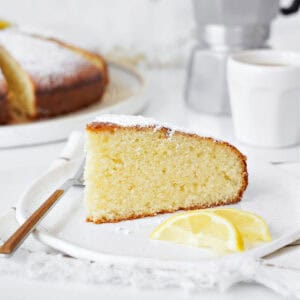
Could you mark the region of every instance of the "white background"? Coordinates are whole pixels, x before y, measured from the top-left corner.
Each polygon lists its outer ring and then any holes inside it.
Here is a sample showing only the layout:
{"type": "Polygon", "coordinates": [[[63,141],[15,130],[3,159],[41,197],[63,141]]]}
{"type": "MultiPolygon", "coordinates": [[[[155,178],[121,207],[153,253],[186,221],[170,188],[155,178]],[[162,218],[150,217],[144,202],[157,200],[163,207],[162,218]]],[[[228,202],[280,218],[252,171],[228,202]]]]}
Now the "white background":
{"type": "MultiPolygon", "coordinates": [[[[42,28],[53,31],[78,44],[87,47],[99,49],[105,53],[124,53],[131,56],[145,57],[151,64],[166,63],[170,64],[179,63],[183,64],[189,52],[190,47],[195,41],[195,26],[191,0],[132,0],[128,1],[118,0],[2,0],[0,4],[0,17],[18,24],[42,28]]],[[[271,42],[276,48],[300,50],[300,42],[296,43],[295,39],[300,40],[298,29],[300,25],[300,14],[289,17],[279,17],[274,21],[273,32],[271,42]]],[[[289,0],[281,1],[289,4],[289,0]]]]}

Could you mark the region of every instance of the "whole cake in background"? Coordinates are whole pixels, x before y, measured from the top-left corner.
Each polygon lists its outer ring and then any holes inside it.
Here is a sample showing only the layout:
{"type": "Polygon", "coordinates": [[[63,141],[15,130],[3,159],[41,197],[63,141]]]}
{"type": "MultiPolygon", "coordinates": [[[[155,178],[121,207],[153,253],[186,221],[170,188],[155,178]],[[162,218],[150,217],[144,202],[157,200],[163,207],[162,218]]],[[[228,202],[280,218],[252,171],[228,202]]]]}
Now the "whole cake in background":
{"type": "Polygon", "coordinates": [[[8,29],[0,31],[0,66],[2,73],[0,77],[0,124],[19,123],[66,114],[75,111],[99,101],[103,94],[108,83],[108,75],[106,62],[101,56],[52,38],[48,38],[32,34],[26,33],[16,29],[8,29]]]}
{"type": "Polygon", "coordinates": [[[86,148],[87,152],[85,174],[85,203],[88,221],[96,223],[114,222],[154,215],[161,213],[172,212],[182,209],[187,210],[236,203],[240,200],[247,186],[248,182],[246,159],[235,147],[227,143],[200,136],[195,133],[175,128],[150,119],[136,116],[102,115],[86,127],[86,148]]]}

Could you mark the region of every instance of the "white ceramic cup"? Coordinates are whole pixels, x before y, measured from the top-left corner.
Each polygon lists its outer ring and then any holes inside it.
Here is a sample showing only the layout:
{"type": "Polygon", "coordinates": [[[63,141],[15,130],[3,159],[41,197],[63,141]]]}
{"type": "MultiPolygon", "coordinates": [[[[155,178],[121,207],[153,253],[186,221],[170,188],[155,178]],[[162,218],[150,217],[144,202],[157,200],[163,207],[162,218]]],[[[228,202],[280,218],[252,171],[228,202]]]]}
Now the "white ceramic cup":
{"type": "Polygon", "coordinates": [[[284,147],[297,144],[300,140],[300,53],[275,51],[276,50],[252,50],[239,53],[231,56],[228,61],[227,73],[231,108],[235,134],[238,140],[249,145],[265,147],[284,147]]]}

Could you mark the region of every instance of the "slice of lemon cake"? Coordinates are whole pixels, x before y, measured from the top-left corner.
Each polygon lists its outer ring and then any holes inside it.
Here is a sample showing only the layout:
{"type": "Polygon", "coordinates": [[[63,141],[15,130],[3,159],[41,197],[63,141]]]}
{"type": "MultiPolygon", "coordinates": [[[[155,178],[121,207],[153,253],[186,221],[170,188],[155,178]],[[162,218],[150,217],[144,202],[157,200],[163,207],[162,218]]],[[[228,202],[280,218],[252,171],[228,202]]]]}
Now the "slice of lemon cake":
{"type": "Polygon", "coordinates": [[[115,222],[181,210],[204,208],[233,203],[240,201],[248,182],[246,159],[235,147],[227,143],[200,136],[195,133],[175,128],[144,117],[136,116],[102,115],[86,126],[86,149],[87,153],[85,175],[85,203],[88,221],[96,223],[115,222]]]}

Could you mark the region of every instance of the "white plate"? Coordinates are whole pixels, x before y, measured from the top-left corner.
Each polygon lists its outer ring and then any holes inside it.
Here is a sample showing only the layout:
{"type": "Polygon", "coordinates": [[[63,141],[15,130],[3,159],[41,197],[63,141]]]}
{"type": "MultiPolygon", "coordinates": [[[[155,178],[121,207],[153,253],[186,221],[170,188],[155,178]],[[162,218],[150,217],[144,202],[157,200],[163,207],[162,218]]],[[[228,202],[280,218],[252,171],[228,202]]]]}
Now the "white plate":
{"type": "Polygon", "coordinates": [[[71,131],[84,128],[85,124],[92,120],[98,115],[104,113],[117,113],[132,114],[140,112],[146,106],[146,97],[143,96],[144,86],[144,80],[140,74],[122,66],[114,63],[109,63],[109,70],[110,82],[107,90],[101,102],[97,103],[79,111],[58,117],[26,124],[0,126],[0,148],[31,145],[56,141],[65,139],[69,135],[71,131]]]}
{"type": "MultiPolygon", "coordinates": [[[[45,219],[35,232],[36,237],[41,241],[54,248],[75,257],[92,260],[131,263],[142,262],[150,264],[163,262],[181,264],[201,262],[216,258],[215,254],[205,249],[196,248],[159,241],[149,240],[149,233],[163,220],[169,215],[163,215],[111,224],[94,224],[85,222],[85,214],[83,202],[83,189],[74,187],[62,198],[45,219]]],[[[299,180],[293,178],[275,167],[263,162],[248,160],[248,167],[250,178],[249,186],[241,202],[232,206],[255,212],[265,218],[269,226],[274,242],[258,247],[251,252],[266,248],[265,245],[271,246],[276,244],[296,229],[300,229],[300,197],[299,180]]],[[[19,202],[17,208],[17,222],[22,223],[53,190],[74,173],[78,163],[70,162],[61,167],[54,169],[35,182],[25,193],[19,202]]]]}

